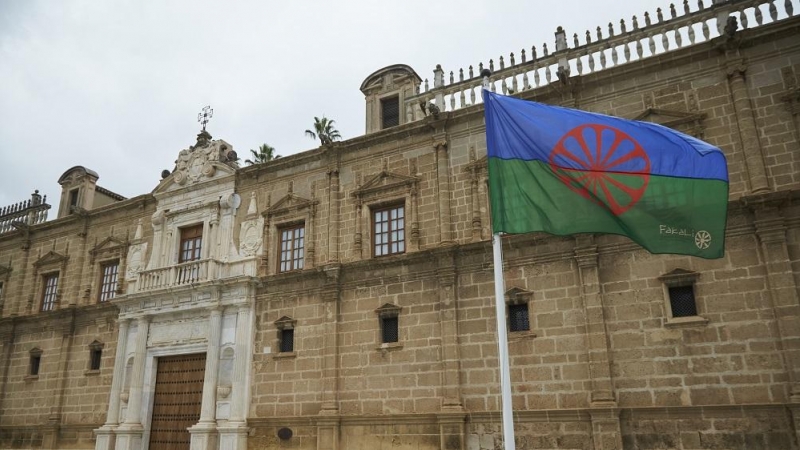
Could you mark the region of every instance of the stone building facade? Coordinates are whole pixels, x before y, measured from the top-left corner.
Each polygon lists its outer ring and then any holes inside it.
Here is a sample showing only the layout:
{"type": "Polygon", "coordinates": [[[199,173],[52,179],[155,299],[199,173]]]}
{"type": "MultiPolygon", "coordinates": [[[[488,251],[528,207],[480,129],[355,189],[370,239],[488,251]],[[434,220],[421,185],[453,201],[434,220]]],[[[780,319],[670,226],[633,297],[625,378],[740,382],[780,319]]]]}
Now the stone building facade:
{"type": "MultiPolygon", "coordinates": [[[[62,203],[56,221],[15,221],[0,238],[0,448],[126,449],[493,449],[501,447],[499,391],[483,115],[476,69],[434,73],[432,88],[409,66],[393,65],[373,73],[360,85],[366,99],[366,135],[250,167],[239,167],[231,145],[202,131],[151,193],[127,199],[95,185],[99,175],[78,165],[62,175],[62,203]],[[162,430],[189,428],[183,437],[162,430]]],[[[661,123],[720,146],[728,157],[730,196],[725,258],[715,260],[648,253],[625,238],[607,235],[552,236],[541,233],[504,237],[512,390],[518,448],[574,450],[647,449],[798,449],[800,420],[800,24],[789,1],[721,1],[669,11],[572,40],[559,28],[553,54],[542,48],[490,63],[492,89],[532,100],[661,123]]]]}

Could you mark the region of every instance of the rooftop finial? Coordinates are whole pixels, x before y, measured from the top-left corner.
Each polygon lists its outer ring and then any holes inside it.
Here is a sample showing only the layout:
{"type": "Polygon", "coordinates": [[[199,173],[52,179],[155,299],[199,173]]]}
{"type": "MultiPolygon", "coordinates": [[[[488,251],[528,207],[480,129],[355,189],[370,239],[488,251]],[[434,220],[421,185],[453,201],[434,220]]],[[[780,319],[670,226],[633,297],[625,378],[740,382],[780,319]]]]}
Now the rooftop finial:
{"type": "Polygon", "coordinates": [[[206,125],[209,121],[213,115],[213,110],[210,106],[206,106],[202,108],[201,113],[198,113],[198,121],[202,126],[202,131],[206,131],[206,125]]]}

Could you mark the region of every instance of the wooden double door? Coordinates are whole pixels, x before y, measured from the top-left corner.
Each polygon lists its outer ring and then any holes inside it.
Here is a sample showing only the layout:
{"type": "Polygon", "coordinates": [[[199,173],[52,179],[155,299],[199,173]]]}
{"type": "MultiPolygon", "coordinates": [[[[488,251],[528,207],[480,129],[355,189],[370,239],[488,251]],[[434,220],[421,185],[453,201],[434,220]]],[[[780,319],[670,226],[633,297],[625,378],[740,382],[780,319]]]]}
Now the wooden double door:
{"type": "Polygon", "coordinates": [[[190,449],[190,434],[187,429],[200,421],[203,385],[205,371],[206,353],[199,354],[180,355],[157,358],[157,371],[150,431],[149,450],[165,450],[190,449]]]}

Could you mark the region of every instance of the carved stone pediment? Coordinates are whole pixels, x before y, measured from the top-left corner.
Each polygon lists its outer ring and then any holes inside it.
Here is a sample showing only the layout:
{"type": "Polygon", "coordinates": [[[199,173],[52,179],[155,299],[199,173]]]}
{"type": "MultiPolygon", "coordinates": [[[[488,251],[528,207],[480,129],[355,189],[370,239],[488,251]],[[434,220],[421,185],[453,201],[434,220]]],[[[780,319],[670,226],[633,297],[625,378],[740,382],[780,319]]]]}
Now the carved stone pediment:
{"type": "Polygon", "coordinates": [[[399,314],[402,309],[401,307],[390,303],[386,303],[380,307],[375,310],[376,314],[380,317],[395,317],[399,314]]]}
{"type": "Polygon", "coordinates": [[[702,123],[707,116],[705,113],[676,111],[650,107],[632,119],[634,120],[643,121],[654,123],[674,129],[691,135],[697,137],[701,137],[704,129],[702,123]]]}
{"type": "Polygon", "coordinates": [[[110,236],[105,239],[93,247],[89,252],[93,260],[99,254],[108,253],[118,251],[122,252],[124,257],[125,250],[127,249],[128,243],[120,239],[110,236]]]}
{"type": "Polygon", "coordinates": [[[170,175],[163,179],[154,192],[161,192],[178,187],[182,187],[226,175],[233,174],[238,167],[237,156],[231,145],[223,140],[212,140],[211,135],[204,131],[199,134],[196,145],[180,151],[175,168],[170,175]]]}
{"type": "Polygon", "coordinates": [[[421,82],[422,80],[411,67],[401,64],[395,64],[381,69],[369,75],[362,83],[360,89],[366,96],[374,93],[391,91],[400,86],[406,84],[411,84],[415,85],[421,82]]]}
{"type": "Polygon", "coordinates": [[[534,293],[518,287],[514,287],[505,291],[505,297],[507,302],[513,304],[521,303],[529,301],[534,293]]]}
{"type": "Polygon", "coordinates": [[[676,286],[692,284],[698,279],[699,275],[698,273],[685,269],[677,268],[657,278],[668,286],[676,286]]]}
{"type": "Polygon", "coordinates": [[[61,265],[65,264],[69,257],[59,254],[54,251],[50,251],[42,256],[36,261],[33,263],[34,267],[39,268],[44,266],[53,265],[61,265]]]}
{"type": "Polygon", "coordinates": [[[419,181],[418,177],[402,175],[384,170],[371,178],[363,185],[352,192],[353,197],[362,198],[367,195],[390,190],[397,188],[402,188],[409,189],[413,186],[417,185],[419,181]]]}
{"type": "Polygon", "coordinates": [[[266,217],[280,215],[298,211],[309,208],[311,208],[319,202],[301,197],[291,192],[290,192],[265,211],[263,214],[266,217]]]}
{"type": "Polygon", "coordinates": [[[488,170],[488,156],[484,156],[471,162],[464,167],[464,171],[470,173],[477,172],[481,170],[488,170]]]}

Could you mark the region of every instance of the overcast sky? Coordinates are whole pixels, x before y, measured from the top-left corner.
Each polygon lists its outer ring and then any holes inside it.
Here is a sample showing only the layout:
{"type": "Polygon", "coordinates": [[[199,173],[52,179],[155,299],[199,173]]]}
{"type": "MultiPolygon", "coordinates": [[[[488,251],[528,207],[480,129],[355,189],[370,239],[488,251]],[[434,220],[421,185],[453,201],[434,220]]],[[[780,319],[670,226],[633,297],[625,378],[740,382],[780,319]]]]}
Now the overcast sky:
{"type": "Polygon", "coordinates": [[[315,148],[317,144],[303,134],[312,125],[314,115],[334,118],[344,140],[365,133],[365,103],[358,86],[371,73],[390,64],[408,64],[424,78],[431,78],[436,63],[449,71],[497,58],[545,42],[552,51],[556,26],[564,26],[569,36],[603,25],[604,35],[608,24],[637,15],[641,24],[644,10],[653,14],[658,6],[668,10],[667,0],[464,1],[452,0],[387,2],[379,1],[151,1],[60,1],[0,0],[0,207],[28,198],[35,188],[48,196],[54,218],[60,192],[58,177],[71,166],[82,165],[99,172],[101,186],[130,198],[153,190],[163,169],[172,169],[179,151],[194,143],[199,128],[196,115],[204,105],[212,105],[215,114],[207,128],[213,136],[230,142],[242,158],[264,141],[284,156],[315,148]]]}

